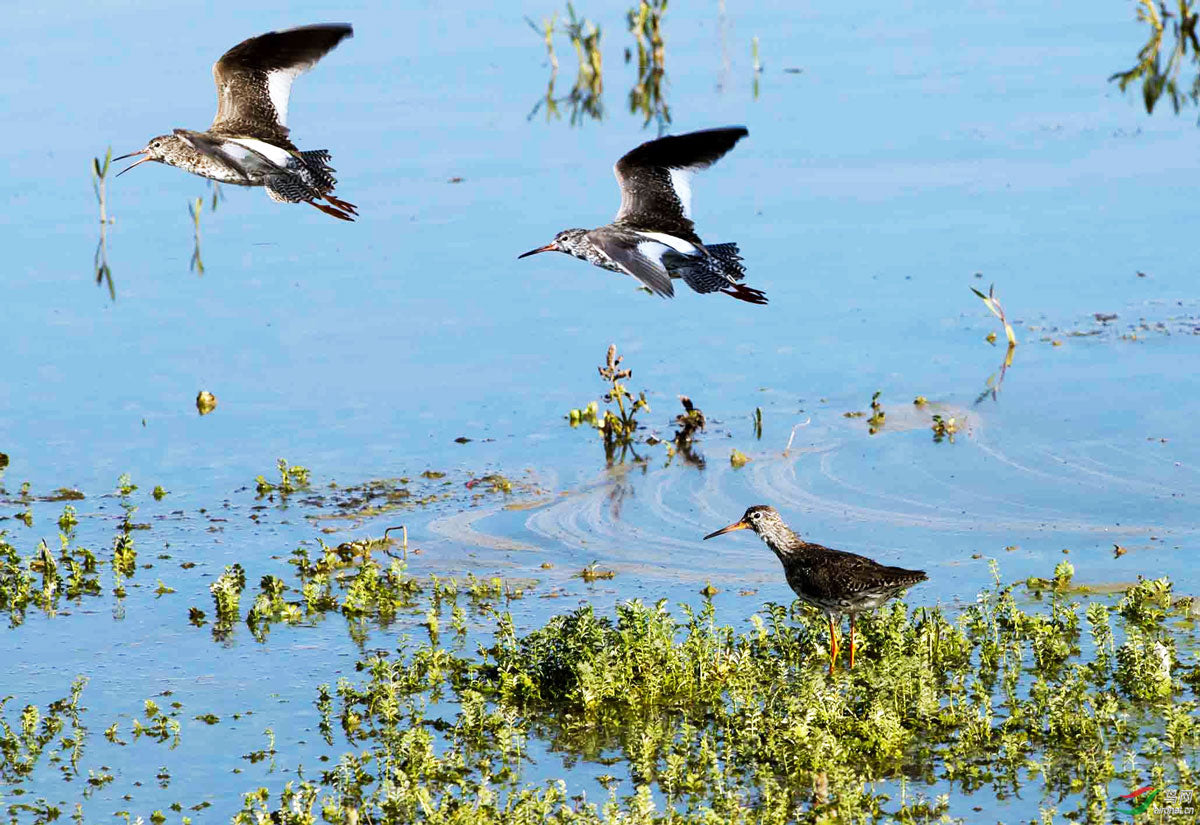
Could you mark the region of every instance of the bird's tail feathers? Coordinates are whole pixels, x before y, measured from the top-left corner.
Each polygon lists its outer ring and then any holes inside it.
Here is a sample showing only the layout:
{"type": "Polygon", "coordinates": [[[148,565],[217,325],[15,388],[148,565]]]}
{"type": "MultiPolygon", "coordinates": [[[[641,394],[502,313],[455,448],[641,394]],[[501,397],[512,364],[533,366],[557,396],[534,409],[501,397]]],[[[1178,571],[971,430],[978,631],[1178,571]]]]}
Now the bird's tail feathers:
{"type": "Polygon", "coordinates": [[[710,256],[720,262],[722,270],[731,280],[739,281],[744,278],[745,268],[742,263],[743,259],[736,243],[731,242],[704,246],[710,256]]]}
{"type": "Polygon", "coordinates": [[[333,190],[336,184],[336,179],[333,174],[336,170],[327,164],[331,159],[331,153],[327,150],[306,150],[299,153],[305,167],[312,176],[314,188],[319,190],[322,195],[333,190]]]}

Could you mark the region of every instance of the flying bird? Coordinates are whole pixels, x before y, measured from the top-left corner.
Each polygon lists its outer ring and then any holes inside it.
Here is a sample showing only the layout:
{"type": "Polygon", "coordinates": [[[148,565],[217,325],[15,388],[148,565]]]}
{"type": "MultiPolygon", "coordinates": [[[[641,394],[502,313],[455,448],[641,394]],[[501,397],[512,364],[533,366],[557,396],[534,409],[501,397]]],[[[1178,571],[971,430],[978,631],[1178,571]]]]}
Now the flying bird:
{"type": "Polygon", "coordinates": [[[287,120],[290,91],[296,76],[312,67],[344,39],[353,35],[349,24],[319,24],[268,33],[245,40],[227,51],[213,66],[219,109],[208,131],[174,129],[172,134],[153,137],[143,149],[115,159],[144,156],[119,174],[151,161],[162,162],[223,183],[246,186],[263,186],[271,200],[290,203],[305,202],[336,218],[352,221],[358,207],[332,195],[336,182],[327,149],[301,151],[290,141],[287,120]]]}
{"type": "Polygon", "coordinates": [[[654,293],[666,298],[675,295],[671,279],[680,278],[693,290],[700,293],[720,292],[753,304],[767,304],[764,292],[742,285],[745,269],[736,243],[704,244],[696,233],[691,216],[691,179],[696,171],[709,167],[733,148],[749,131],[742,126],[698,131],[649,141],[628,152],[613,167],[622,195],[621,207],[612,223],[590,230],[575,228],[560,231],[549,244],[522,254],[520,258],[551,250],[566,253],[605,269],[631,275],[654,293]]]}

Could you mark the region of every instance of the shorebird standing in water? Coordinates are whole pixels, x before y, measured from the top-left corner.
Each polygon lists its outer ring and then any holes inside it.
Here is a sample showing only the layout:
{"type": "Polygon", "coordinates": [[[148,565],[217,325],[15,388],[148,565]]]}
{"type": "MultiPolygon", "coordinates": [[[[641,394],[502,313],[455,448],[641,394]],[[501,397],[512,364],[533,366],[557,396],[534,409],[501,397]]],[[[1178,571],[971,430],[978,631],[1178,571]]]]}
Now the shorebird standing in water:
{"type": "Polygon", "coordinates": [[[612,223],[595,229],[565,229],[545,246],[523,253],[520,258],[547,251],[561,251],[603,268],[632,275],[653,292],[664,297],[674,296],[672,278],[681,278],[693,290],[700,293],[721,292],[754,304],[767,304],[764,293],[741,284],[745,270],[736,243],[702,244],[691,219],[691,176],[716,162],[749,132],[744,127],[728,127],[665,137],[644,143],[622,157],[613,168],[622,192],[621,207],[612,223]]]}
{"type": "Polygon", "coordinates": [[[875,609],[910,587],[927,579],[926,572],[882,565],[863,556],[830,548],[804,540],[787,526],[773,506],[757,505],[747,509],[740,520],[704,537],[708,539],[736,530],[752,529],[781,560],[787,582],[799,599],[825,613],[829,623],[830,640],[830,673],[832,673],[839,650],[835,618],[840,622],[844,614],[850,615],[850,668],[854,667],[856,618],[859,613],[875,609]]]}
{"type": "Polygon", "coordinates": [[[339,219],[351,221],[358,211],[355,205],[331,196],[335,183],[328,150],[300,151],[288,138],[287,116],[290,92],[295,76],[311,68],[345,37],[352,36],[352,26],[345,24],[322,24],[268,33],[245,40],[225,53],[212,67],[218,95],[218,111],[209,131],[200,132],[176,128],[172,134],[155,137],[143,149],[116,159],[145,155],[119,175],[149,160],[165,163],[220,182],[246,186],[263,186],[274,201],[291,203],[305,202],[339,219]]]}

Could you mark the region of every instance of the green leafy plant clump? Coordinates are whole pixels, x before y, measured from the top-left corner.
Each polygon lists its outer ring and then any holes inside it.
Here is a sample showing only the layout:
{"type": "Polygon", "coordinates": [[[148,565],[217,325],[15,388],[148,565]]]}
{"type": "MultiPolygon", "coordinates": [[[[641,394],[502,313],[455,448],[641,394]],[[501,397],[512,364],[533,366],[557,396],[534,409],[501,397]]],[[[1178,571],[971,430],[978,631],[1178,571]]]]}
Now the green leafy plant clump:
{"type": "Polygon", "coordinates": [[[597,368],[600,376],[609,388],[602,398],[608,406],[601,417],[597,402],[591,402],[583,408],[570,411],[567,418],[573,428],[587,422],[600,433],[603,439],[607,461],[611,464],[617,457],[619,451],[620,459],[633,446],[638,425],[637,413],[650,409],[644,390],[635,397],[625,383],[632,375],[632,369],[620,367],[624,357],[618,355],[616,344],[611,344],[607,351],[605,363],[597,368]]]}
{"type": "Polygon", "coordinates": [[[235,823],[256,823],[291,812],[289,821],[485,823],[934,822],[953,815],[952,796],[982,807],[1014,795],[1054,802],[1041,816],[1049,822],[1058,807],[1075,806],[1069,818],[1108,822],[1113,791],[1151,783],[1195,791],[1198,779],[1189,767],[1200,753],[1196,661],[1185,661],[1170,622],[1177,612],[1165,580],[1140,583],[1121,600],[1085,600],[1070,587],[1071,571],[1062,567],[1043,598],[997,585],[953,618],[938,610],[893,604],[859,622],[861,663],[852,671],[826,675],[823,619],[802,605],[766,605],[742,632],[719,622],[712,602],[676,615],[665,603],[621,602],[611,618],[586,605],[521,635],[507,613],[497,614],[494,642],[471,655],[445,650],[435,640],[362,659],[359,679],[321,688],[317,703],[327,744],[332,744],[337,723],[348,748],[320,778],[290,783],[274,803],[266,790],[249,793],[235,823]],[[535,737],[573,764],[578,758],[605,766],[608,801],[588,802],[565,780],[529,782],[524,768],[535,737]]]}

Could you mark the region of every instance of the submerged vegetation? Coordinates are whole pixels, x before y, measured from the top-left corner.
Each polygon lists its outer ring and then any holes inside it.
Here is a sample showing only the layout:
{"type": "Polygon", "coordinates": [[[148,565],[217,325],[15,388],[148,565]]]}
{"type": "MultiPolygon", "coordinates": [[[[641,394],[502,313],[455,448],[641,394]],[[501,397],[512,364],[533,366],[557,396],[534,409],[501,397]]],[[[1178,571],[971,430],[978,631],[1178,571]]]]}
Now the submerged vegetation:
{"type": "MultiPolygon", "coordinates": [[[[568,1],[564,20],[556,12],[538,22],[526,17],[526,22],[544,44],[550,73],[546,91],[528,115],[531,120],[544,109],[547,121],[561,118],[563,108],[567,109],[569,123],[575,127],[589,120],[601,121],[605,115],[602,102],[603,84],[602,30],[598,24],[578,14],[573,4],[568,1]],[[566,95],[556,95],[556,83],[560,63],[554,46],[557,36],[565,36],[576,54],[577,68],[574,84],[566,95]]],[[[633,46],[624,50],[625,62],[636,67],[636,75],[628,96],[629,111],[642,117],[644,127],[654,121],[661,133],[672,121],[663,90],[665,83],[665,44],[662,32],[662,22],[669,0],[640,0],[625,12],[625,22],[633,40],[633,46]]]]}
{"type": "Polygon", "coordinates": [[[531,120],[544,105],[547,120],[561,118],[560,106],[564,105],[569,109],[571,125],[579,125],[586,119],[601,120],[603,116],[602,96],[603,86],[603,64],[600,46],[602,33],[600,28],[590,20],[577,16],[573,4],[567,2],[567,20],[559,28],[557,14],[545,19],[541,25],[526,18],[530,26],[543,38],[551,71],[546,92],[528,115],[531,120]],[[578,67],[574,85],[567,95],[556,98],[555,87],[559,65],[554,48],[554,36],[560,33],[567,37],[576,53],[578,67]]]}
{"type": "MultiPolygon", "coordinates": [[[[1091,592],[1075,582],[1073,565],[1062,561],[1049,577],[990,587],[960,609],[910,608],[895,602],[859,622],[859,665],[829,677],[823,618],[801,603],[763,605],[743,624],[717,614],[718,588],[706,583],[697,606],[622,600],[604,610],[595,600],[616,574],[602,559],[562,575],[580,582],[595,602],[529,622],[526,594],[553,595],[536,582],[470,572],[444,576],[415,568],[405,528],[394,526],[334,545],[315,537],[271,560],[230,561],[199,580],[163,571],[142,584],[143,599],[168,594],[170,611],[225,647],[335,621],[355,647],[353,674],[314,689],[314,705],[296,718],[316,739],[317,770],[275,742],[276,716],[248,754],[231,753],[219,770],[261,763],[287,772],[265,789],[249,778],[236,822],[612,823],[973,821],[975,808],[1003,820],[1016,796],[1040,805],[1042,818],[1107,822],[1115,795],[1148,784],[1184,792],[1197,790],[1199,670],[1193,600],[1178,597],[1167,578],[1145,579],[1117,594],[1091,592]],[[192,604],[169,596],[189,583],[192,604]]],[[[117,720],[89,718],[82,676],[62,701],[34,704],[15,683],[0,695],[0,776],[7,785],[0,806],[15,823],[49,821],[75,804],[21,794],[47,772],[63,776],[60,794],[85,803],[95,789],[135,782],[127,762],[112,759],[110,748],[158,747],[184,761],[199,727],[232,725],[238,714],[137,696],[117,720]]],[[[84,493],[66,488],[42,497],[23,487],[18,500],[62,502],[60,548],[41,542],[27,559],[0,538],[0,604],[16,626],[31,604],[53,619],[57,607],[105,598],[124,617],[125,587],[152,556],[150,537],[136,541],[139,486],[125,474],[108,497],[120,511],[109,554],[95,554],[76,544],[84,493]]],[[[315,489],[305,468],[282,461],[270,492],[319,507],[372,499],[367,485],[315,489]]],[[[425,470],[420,483],[507,495],[514,483],[493,472],[461,482],[440,471],[425,470]]],[[[178,812],[210,805],[206,791],[181,785],[178,812]]],[[[679,431],[699,432],[704,415],[685,403],[679,431]]],[[[613,350],[608,382],[630,379],[613,350]]],[[[162,765],[156,782],[185,771],[178,765],[162,765]]]]}
{"type": "Polygon", "coordinates": [[[1116,793],[1148,783],[1195,792],[1198,778],[1188,767],[1200,746],[1196,709],[1197,666],[1169,626],[1180,611],[1171,602],[1169,581],[1144,581],[1116,600],[1083,600],[1066,586],[1052,588],[1043,603],[1012,586],[988,589],[955,618],[926,608],[910,611],[898,602],[860,623],[863,664],[831,679],[824,670],[822,621],[804,606],[766,604],[742,633],[719,622],[712,602],[674,614],[665,603],[620,602],[611,618],[588,606],[553,618],[538,630],[518,634],[510,614],[497,614],[494,640],[474,654],[458,653],[431,640],[361,659],[358,679],[319,689],[317,703],[327,746],[344,750],[318,778],[289,783],[274,801],[266,790],[249,793],[235,822],[457,822],[931,822],[1001,805],[1022,791],[1041,798],[1045,822],[1062,809],[1070,818],[1104,822],[1116,793]],[[587,801],[581,785],[555,778],[531,783],[525,766],[542,739],[569,765],[580,759],[604,767],[608,801],[587,801]]]}
{"type": "Polygon", "coordinates": [[[95,277],[97,285],[103,284],[107,286],[111,300],[115,300],[115,287],[107,258],[107,228],[113,221],[107,211],[107,175],[110,169],[112,157],[110,145],[106,151],[102,162],[97,156],[92,159],[91,169],[93,188],[98,203],[100,231],[94,258],[95,277]]]}
{"type": "MultiPolygon", "coordinates": [[[[986,295],[972,286],[971,291],[980,298],[991,313],[996,316],[1001,323],[1010,348],[1015,347],[1017,342],[1013,328],[1008,321],[1004,310],[994,292],[994,285],[990,285],[986,295]]],[[[994,335],[988,339],[991,343],[995,342],[994,335]]]]}
{"type": "Polygon", "coordinates": [[[597,367],[601,379],[609,386],[603,398],[608,406],[601,417],[597,402],[591,402],[583,408],[571,410],[567,417],[572,427],[587,423],[599,432],[603,440],[606,459],[610,465],[624,461],[627,452],[632,450],[638,425],[637,414],[642,410],[650,410],[643,390],[635,398],[624,382],[632,377],[632,370],[620,367],[624,357],[617,355],[616,344],[611,344],[607,351],[605,363],[597,367]]]}
{"type": "MultiPolygon", "coordinates": [[[[203,199],[198,197],[188,203],[188,210],[193,222],[193,233],[194,247],[190,262],[190,269],[200,275],[204,275],[204,266],[201,256],[201,226],[200,219],[203,212],[203,199]]],[[[214,209],[216,200],[214,195],[214,209]]]]}
{"type": "MultiPolygon", "coordinates": [[[[627,12],[626,19],[635,41],[637,61],[637,79],[629,94],[629,108],[631,113],[640,113],[643,117],[643,127],[654,120],[661,134],[671,122],[670,112],[662,92],[665,76],[665,46],[662,33],[662,18],[666,11],[668,0],[639,0],[638,4],[627,12]]],[[[627,64],[633,59],[633,51],[626,49],[625,57],[627,64]]]]}
{"type": "Polygon", "coordinates": [[[1200,41],[1197,37],[1196,29],[1200,14],[1191,0],[1177,0],[1172,11],[1165,0],[1156,3],[1151,0],[1138,0],[1137,19],[1146,24],[1149,30],[1146,43],[1139,52],[1134,66],[1127,70],[1115,73],[1108,79],[1116,82],[1123,93],[1134,82],[1140,80],[1143,100],[1147,113],[1152,113],[1159,100],[1165,95],[1177,114],[1187,103],[1196,104],[1200,99],[1200,68],[1190,82],[1181,82],[1179,75],[1185,61],[1200,67],[1200,41]],[[1168,50],[1164,48],[1164,36],[1169,27],[1173,41],[1168,50]]]}

